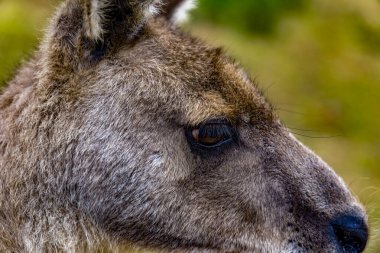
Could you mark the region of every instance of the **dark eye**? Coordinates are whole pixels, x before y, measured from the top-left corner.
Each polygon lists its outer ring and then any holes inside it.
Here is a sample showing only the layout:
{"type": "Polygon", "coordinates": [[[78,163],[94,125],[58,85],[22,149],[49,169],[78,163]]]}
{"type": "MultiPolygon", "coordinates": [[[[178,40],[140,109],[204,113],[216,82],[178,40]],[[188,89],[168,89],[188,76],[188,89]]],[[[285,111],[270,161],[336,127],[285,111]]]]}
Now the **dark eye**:
{"type": "Polygon", "coordinates": [[[189,143],[196,148],[209,149],[207,150],[219,148],[226,146],[231,143],[235,140],[237,135],[235,129],[230,122],[224,119],[217,119],[213,120],[207,121],[195,127],[189,127],[186,129],[186,133],[189,143]]]}

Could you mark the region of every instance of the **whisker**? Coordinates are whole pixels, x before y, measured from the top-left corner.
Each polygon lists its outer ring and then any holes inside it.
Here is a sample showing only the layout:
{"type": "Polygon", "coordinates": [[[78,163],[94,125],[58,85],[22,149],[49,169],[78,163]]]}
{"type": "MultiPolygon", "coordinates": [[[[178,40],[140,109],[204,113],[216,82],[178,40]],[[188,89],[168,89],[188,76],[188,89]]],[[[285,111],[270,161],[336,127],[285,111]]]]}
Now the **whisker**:
{"type": "Polygon", "coordinates": [[[291,110],[279,108],[274,108],[275,111],[279,111],[284,112],[291,113],[299,115],[306,116],[307,114],[291,110]]]}
{"type": "Polygon", "coordinates": [[[308,138],[317,139],[327,139],[339,137],[343,136],[341,135],[322,136],[313,136],[299,133],[291,131],[288,130],[288,132],[293,134],[296,135],[308,138]]]}
{"type": "Polygon", "coordinates": [[[315,132],[316,134],[317,130],[305,129],[296,128],[287,126],[286,126],[288,129],[295,130],[303,132],[315,132]]]}
{"type": "Polygon", "coordinates": [[[268,92],[272,87],[276,85],[277,84],[274,83],[270,84],[264,87],[262,90],[264,94],[268,94],[268,92]]]}

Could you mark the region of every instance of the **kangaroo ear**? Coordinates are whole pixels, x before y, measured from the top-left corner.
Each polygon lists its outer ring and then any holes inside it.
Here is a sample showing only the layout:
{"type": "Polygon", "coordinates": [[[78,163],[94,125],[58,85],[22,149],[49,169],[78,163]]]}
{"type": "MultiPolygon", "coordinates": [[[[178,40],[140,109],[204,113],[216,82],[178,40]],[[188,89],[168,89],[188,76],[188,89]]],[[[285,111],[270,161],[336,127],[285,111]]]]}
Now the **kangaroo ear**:
{"type": "Polygon", "coordinates": [[[196,0],[164,0],[162,4],[161,10],[161,14],[174,23],[177,23],[185,21],[187,19],[189,11],[196,7],[196,0]]]}
{"type": "Polygon", "coordinates": [[[126,29],[123,32],[131,36],[131,37],[138,32],[138,31],[149,18],[157,14],[162,0],[81,0],[84,6],[85,20],[85,31],[88,38],[97,41],[101,41],[110,33],[119,28],[126,29]]]}

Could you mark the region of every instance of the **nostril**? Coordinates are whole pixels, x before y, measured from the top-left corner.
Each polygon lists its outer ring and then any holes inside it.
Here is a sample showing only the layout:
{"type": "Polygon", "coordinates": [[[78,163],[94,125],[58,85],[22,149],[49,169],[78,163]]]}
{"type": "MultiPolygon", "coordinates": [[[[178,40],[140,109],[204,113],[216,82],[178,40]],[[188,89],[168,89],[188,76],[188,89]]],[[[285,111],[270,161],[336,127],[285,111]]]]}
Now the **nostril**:
{"type": "Polygon", "coordinates": [[[368,228],[363,218],[355,216],[343,215],[345,216],[340,216],[334,219],[331,223],[334,233],[337,242],[342,249],[346,252],[351,252],[355,253],[358,252],[362,252],[365,248],[367,242],[368,236],[368,228]]]}

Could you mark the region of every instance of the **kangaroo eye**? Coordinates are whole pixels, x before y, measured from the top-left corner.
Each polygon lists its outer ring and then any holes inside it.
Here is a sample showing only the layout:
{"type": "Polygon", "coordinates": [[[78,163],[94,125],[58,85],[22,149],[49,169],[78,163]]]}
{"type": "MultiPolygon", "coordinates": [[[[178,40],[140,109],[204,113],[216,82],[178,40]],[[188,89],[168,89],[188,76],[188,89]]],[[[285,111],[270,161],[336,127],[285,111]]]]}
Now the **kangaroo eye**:
{"type": "Polygon", "coordinates": [[[195,141],[203,145],[208,146],[212,146],[217,144],[223,141],[226,137],[227,136],[220,135],[214,136],[208,135],[202,136],[200,135],[200,131],[199,129],[196,129],[192,130],[192,136],[195,141]]]}
{"type": "Polygon", "coordinates": [[[187,137],[190,144],[198,148],[211,149],[220,147],[225,146],[230,143],[234,141],[236,136],[236,132],[234,128],[231,123],[224,119],[220,120],[211,120],[203,123],[195,127],[188,127],[186,133],[187,131],[187,137]]]}

